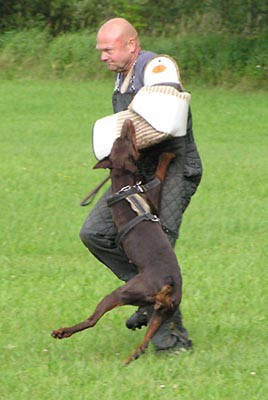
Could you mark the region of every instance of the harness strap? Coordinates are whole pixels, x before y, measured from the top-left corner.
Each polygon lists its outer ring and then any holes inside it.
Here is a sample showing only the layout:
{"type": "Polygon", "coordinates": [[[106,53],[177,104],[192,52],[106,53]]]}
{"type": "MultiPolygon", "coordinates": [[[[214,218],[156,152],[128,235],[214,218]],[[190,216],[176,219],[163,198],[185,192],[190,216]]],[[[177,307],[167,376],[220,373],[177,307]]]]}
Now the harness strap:
{"type": "Polygon", "coordinates": [[[150,213],[144,213],[146,214],[136,216],[136,217],[131,220],[126,224],[124,226],[118,233],[115,241],[117,246],[119,246],[124,238],[129,232],[129,231],[142,221],[147,220],[154,222],[158,222],[160,221],[158,217],[157,216],[150,213]]]}
{"type": "Polygon", "coordinates": [[[146,220],[154,222],[159,222],[160,220],[157,216],[148,211],[150,208],[146,207],[147,203],[143,200],[140,194],[152,189],[157,186],[161,183],[160,179],[156,177],[150,181],[142,186],[140,182],[133,186],[128,186],[124,187],[119,191],[111,196],[107,200],[107,205],[110,207],[121,200],[126,199],[130,204],[133,210],[138,213],[138,215],[125,224],[118,232],[117,236],[115,240],[117,246],[119,246],[121,242],[128,233],[133,228],[142,221],[146,220]]]}
{"type": "Polygon", "coordinates": [[[150,207],[145,199],[139,194],[131,194],[130,196],[126,197],[126,201],[128,201],[133,211],[137,213],[138,215],[142,215],[148,213],[152,212],[151,211],[150,207]]]}
{"type": "Polygon", "coordinates": [[[147,183],[143,185],[141,185],[144,190],[144,191],[148,191],[154,188],[160,184],[161,182],[159,178],[157,177],[156,177],[147,183]]]}
{"type": "Polygon", "coordinates": [[[121,200],[133,194],[138,194],[143,193],[152,189],[157,186],[161,183],[160,179],[156,177],[150,181],[146,184],[142,185],[139,183],[133,186],[128,186],[124,187],[119,191],[111,196],[107,198],[107,204],[109,207],[121,200]]]}

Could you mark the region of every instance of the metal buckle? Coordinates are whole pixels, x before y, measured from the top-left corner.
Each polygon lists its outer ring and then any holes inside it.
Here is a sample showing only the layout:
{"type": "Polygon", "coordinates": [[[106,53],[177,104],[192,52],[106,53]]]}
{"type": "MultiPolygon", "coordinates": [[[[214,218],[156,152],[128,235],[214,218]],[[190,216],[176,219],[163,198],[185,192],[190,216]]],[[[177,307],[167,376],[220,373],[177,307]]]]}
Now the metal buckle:
{"type": "Polygon", "coordinates": [[[118,193],[120,194],[121,193],[131,189],[131,186],[127,185],[129,186],[126,186],[120,189],[118,193]]]}
{"type": "Polygon", "coordinates": [[[136,191],[140,193],[144,193],[144,189],[142,185],[141,184],[142,182],[140,181],[136,183],[133,187],[136,191]]]}

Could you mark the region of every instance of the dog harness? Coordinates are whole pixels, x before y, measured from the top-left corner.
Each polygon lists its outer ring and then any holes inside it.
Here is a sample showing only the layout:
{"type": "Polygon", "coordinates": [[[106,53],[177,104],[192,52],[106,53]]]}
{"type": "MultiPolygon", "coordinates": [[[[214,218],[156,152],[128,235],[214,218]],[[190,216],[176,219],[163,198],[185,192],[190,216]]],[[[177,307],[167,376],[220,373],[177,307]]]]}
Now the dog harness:
{"type": "Polygon", "coordinates": [[[130,204],[132,209],[137,213],[136,217],[132,219],[127,223],[119,230],[115,241],[117,246],[121,244],[121,242],[128,233],[133,228],[142,221],[146,220],[154,222],[160,222],[159,218],[155,215],[151,213],[150,208],[148,204],[140,195],[160,184],[160,180],[157,178],[155,178],[146,184],[142,185],[140,181],[133,186],[126,186],[121,189],[107,199],[107,203],[109,207],[122,200],[122,199],[126,199],[130,204]]]}

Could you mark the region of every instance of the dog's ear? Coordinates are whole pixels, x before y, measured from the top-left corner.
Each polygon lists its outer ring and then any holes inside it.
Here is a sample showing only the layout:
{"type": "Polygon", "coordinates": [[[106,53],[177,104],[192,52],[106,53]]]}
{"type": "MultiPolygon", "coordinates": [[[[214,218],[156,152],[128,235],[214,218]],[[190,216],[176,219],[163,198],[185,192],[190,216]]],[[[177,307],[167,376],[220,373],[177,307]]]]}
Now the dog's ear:
{"type": "Polygon", "coordinates": [[[122,128],[121,129],[121,133],[120,135],[122,139],[123,139],[127,138],[130,142],[131,140],[134,150],[134,155],[135,159],[137,159],[139,155],[136,139],[136,131],[133,123],[131,119],[126,119],[123,124],[122,128]]]}
{"type": "Polygon", "coordinates": [[[129,171],[134,174],[137,172],[137,168],[136,164],[132,161],[128,160],[126,160],[124,164],[124,166],[125,170],[129,171]]]}
{"type": "Polygon", "coordinates": [[[98,162],[93,168],[93,169],[97,169],[101,168],[105,169],[106,168],[111,168],[112,166],[112,164],[109,158],[110,157],[105,157],[105,158],[98,162]]]}

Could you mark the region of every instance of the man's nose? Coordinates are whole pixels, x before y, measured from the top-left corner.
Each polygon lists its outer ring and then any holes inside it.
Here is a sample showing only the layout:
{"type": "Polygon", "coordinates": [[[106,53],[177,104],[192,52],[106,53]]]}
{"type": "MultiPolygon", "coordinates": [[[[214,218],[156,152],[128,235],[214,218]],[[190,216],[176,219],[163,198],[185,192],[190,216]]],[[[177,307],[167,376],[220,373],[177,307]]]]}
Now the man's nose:
{"type": "Polygon", "coordinates": [[[105,62],[106,60],[107,62],[108,57],[106,52],[101,52],[101,61],[105,62]]]}

